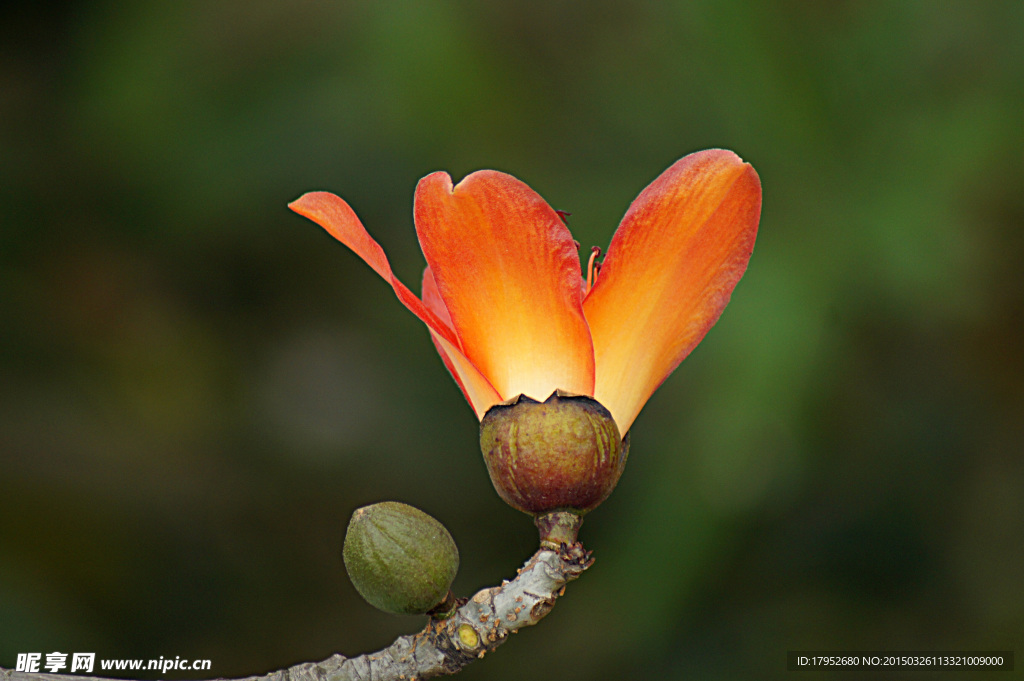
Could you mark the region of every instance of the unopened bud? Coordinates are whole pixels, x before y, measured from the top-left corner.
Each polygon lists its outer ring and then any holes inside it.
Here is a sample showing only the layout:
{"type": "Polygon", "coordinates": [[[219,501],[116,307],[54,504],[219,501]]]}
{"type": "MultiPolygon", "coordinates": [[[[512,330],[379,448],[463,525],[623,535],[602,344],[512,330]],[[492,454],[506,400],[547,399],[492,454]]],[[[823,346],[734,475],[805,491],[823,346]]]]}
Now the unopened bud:
{"type": "Polygon", "coordinates": [[[347,529],[343,550],[344,562],[352,583],[363,598],[378,609],[395,614],[417,614],[426,613],[445,601],[459,566],[458,550],[449,532],[438,520],[411,506],[397,502],[382,502],[358,509],[354,512],[347,529]]]}

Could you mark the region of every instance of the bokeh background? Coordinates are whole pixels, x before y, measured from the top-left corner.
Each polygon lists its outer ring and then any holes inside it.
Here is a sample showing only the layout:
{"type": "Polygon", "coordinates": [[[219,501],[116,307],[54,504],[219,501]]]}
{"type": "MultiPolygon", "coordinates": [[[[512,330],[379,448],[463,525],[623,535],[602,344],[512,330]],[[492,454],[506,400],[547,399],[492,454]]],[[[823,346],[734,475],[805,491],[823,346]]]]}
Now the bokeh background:
{"type": "Polygon", "coordinates": [[[479,455],[476,420],[433,350],[426,331],[369,268],[285,204],[307,190],[329,189],[349,199],[402,278],[417,289],[423,265],[410,218],[413,187],[428,172],[495,168],[517,174],[563,211],[582,246],[606,245],[631,199],[664,168],[689,151],[718,146],[734,149],[758,169],[765,189],[761,230],[751,265],[717,327],[651,400],[633,428],[631,461],[615,494],[586,521],[582,537],[598,560],[545,621],[463,673],[462,679],[787,678],[786,650],[1024,650],[1024,2],[473,1],[343,2],[228,0],[145,3],[98,1],[5,4],[0,32],[0,666],[13,667],[17,652],[94,651],[100,658],[210,658],[213,676],[253,675],[300,662],[378,649],[423,621],[381,615],[360,600],[343,572],[339,549],[350,512],[365,503],[394,498],[423,508],[450,526],[463,555],[455,590],[464,595],[511,576],[536,545],[532,523],[496,498],[479,455]]]}

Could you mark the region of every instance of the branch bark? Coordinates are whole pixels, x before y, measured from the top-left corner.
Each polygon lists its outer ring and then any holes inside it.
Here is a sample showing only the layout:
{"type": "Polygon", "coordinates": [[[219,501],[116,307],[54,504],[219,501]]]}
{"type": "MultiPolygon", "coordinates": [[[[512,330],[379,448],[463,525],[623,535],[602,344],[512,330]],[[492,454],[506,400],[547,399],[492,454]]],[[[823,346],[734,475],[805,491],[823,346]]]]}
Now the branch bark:
{"type": "MultiPolygon", "coordinates": [[[[593,563],[591,556],[578,542],[568,546],[564,543],[556,550],[542,547],[518,571],[517,577],[498,586],[482,590],[460,604],[453,616],[442,620],[432,619],[420,633],[400,637],[388,647],[376,652],[350,658],[337,654],[320,662],[302,664],[261,676],[246,677],[237,681],[415,681],[458,672],[468,664],[494,650],[520,629],[538,623],[551,609],[567,583],[576,579],[593,563]]],[[[42,673],[32,673],[0,669],[0,681],[81,681],[82,676],[42,673]]],[[[111,681],[97,677],[89,677],[95,681],[111,681]]]]}

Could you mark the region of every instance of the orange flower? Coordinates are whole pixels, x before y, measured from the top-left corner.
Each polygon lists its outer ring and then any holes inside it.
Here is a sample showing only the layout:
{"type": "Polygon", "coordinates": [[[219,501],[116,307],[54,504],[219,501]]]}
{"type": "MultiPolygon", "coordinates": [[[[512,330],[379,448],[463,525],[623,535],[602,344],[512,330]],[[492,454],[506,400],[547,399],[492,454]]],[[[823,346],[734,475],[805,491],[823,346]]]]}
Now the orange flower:
{"type": "Polygon", "coordinates": [[[391,284],[400,301],[427,325],[438,352],[480,419],[494,405],[522,394],[542,402],[555,390],[593,397],[610,411],[623,437],[652,393],[701,340],[720,315],[745,270],[754,245],[761,206],[761,187],[755,170],[729,150],[704,150],[679,159],[634,200],[613,238],[598,275],[583,280],[576,243],[558,214],[531,188],[510,175],[490,170],[474,172],[454,187],[448,174],[439,171],[421,179],[415,191],[414,220],[426,263],[420,299],[395,277],[385,255],[344,200],[325,192],[308,193],[289,205],[291,209],[321,225],[391,284]]]}

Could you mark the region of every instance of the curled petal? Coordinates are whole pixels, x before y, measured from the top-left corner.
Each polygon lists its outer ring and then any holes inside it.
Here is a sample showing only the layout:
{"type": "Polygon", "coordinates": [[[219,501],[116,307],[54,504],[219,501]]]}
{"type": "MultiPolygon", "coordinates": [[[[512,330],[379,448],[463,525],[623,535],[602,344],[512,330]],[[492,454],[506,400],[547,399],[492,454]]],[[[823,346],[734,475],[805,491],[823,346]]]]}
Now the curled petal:
{"type": "MultiPolygon", "coordinates": [[[[487,380],[465,357],[457,348],[453,348],[447,341],[431,330],[431,338],[441,358],[480,420],[490,407],[503,400],[487,380]]],[[[422,290],[423,303],[450,327],[451,325],[450,317],[441,299],[431,270],[429,266],[424,271],[422,290]]]]}
{"type": "Polygon", "coordinates": [[[444,308],[426,305],[395,277],[383,249],[367,232],[349,205],[339,197],[326,192],[310,192],[289,204],[289,208],[315,222],[352,250],[383,278],[390,283],[398,299],[415,315],[427,325],[443,359],[462,389],[468,400],[480,418],[490,405],[499,401],[493,389],[461,352],[458,340],[447,317],[438,315],[444,308]]]}
{"type": "Polygon", "coordinates": [[[423,178],[417,186],[414,211],[420,243],[464,354],[505,400],[523,393],[542,402],[556,389],[579,394],[592,394],[594,383],[594,360],[590,333],[583,315],[579,259],[573,239],[561,219],[539,195],[514,177],[495,171],[481,171],[471,174],[453,188],[450,177],[441,171],[423,178]]]}
{"type": "Polygon", "coordinates": [[[631,205],[613,239],[598,278],[583,304],[593,339],[596,360],[595,399],[609,409],[624,435],[651,394],[694,348],[720,316],[745,269],[753,249],[761,207],[761,184],[755,170],[730,151],[709,150],[689,155],[675,163],[645,189],[631,205]]]}

